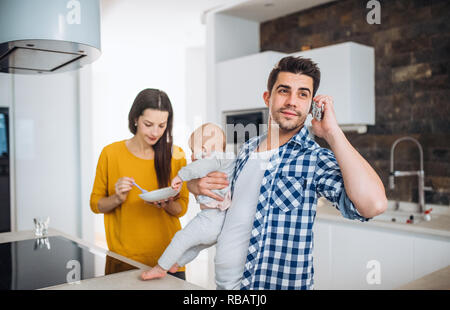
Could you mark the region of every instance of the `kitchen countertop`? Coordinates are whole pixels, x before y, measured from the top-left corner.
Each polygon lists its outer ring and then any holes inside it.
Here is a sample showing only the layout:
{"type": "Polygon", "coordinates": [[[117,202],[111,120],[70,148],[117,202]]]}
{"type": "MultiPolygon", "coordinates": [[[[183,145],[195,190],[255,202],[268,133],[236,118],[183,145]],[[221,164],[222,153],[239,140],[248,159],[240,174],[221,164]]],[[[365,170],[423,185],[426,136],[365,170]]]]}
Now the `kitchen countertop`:
{"type": "MultiPolygon", "coordinates": [[[[366,222],[361,222],[357,220],[351,220],[344,218],[338,210],[326,199],[320,198],[317,205],[316,219],[331,221],[338,223],[342,223],[350,225],[365,225],[363,227],[380,228],[394,230],[401,232],[405,232],[450,238],[450,207],[440,207],[441,211],[439,213],[433,214],[431,221],[422,221],[418,223],[412,224],[390,222],[378,220],[375,218],[366,222]]],[[[434,205],[433,212],[436,207],[434,205]]]]}
{"type": "MultiPolygon", "coordinates": [[[[141,280],[140,277],[142,270],[146,270],[150,268],[145,265],[94,245],[87,242],[54,229],[49,229],[47,237],[56,236],[61,236],[96,251],[103,253],[127,263],[138,268],[137,270],[132,270],[84,280],[72,283],[68,283],[45,288],[42,289],[61,290],[93,290],[97,289],[104,290],[200,290],[205,289],[170,275],[161,279],[146,281],[141,280]]],[[[30,231],[22,231],[16,232],[0,233],[0,243],[10,242],[31,239],[35,239],[34,232],[30,231]]]]}
{"type": "Polygon", "coordinates": [[[450,265],[446,267],[431,273],[423,277],[397,288],[399,290],[450,290],[450,265]]]}

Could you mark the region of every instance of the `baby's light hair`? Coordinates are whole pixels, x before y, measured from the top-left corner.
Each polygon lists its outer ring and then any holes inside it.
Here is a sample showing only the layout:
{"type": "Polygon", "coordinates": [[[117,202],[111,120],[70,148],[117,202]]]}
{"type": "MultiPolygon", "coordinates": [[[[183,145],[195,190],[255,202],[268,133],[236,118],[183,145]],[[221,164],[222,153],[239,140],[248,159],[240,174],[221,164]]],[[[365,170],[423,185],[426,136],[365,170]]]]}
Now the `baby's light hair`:
{"type": "Polygon", "coordinates": [[[206,123],[195,129],[191,135],[188,142],[190,148],[194,151],[194,146],[199,143],[202,147],[203,146],[212,139],[215,139],[213,146],[210,151],[220,151],[224,152],[226,148],[226,136],[224,132],[221,127],[213,123],[206,123]]]}

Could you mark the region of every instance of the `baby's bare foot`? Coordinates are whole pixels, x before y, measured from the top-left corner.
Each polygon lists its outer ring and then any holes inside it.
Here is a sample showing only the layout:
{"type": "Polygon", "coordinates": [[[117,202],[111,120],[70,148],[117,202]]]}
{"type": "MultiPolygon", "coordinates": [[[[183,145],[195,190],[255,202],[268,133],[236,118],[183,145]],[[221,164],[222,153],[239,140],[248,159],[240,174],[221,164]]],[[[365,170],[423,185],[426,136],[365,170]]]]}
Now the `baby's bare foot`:
{"type": "Polygon", "coordinates": [[[176,263],[169,269],[170,274],[171,273],[173,273],[177,272],[180,266],[176,263]]]}
{"type": "Polygon", "coordinates": [[[142,273],[140,277],[144,280],[148,280],[160,278],[164,277],[167,273],[168,272],[158,265],[151,269],[142,273]]]}

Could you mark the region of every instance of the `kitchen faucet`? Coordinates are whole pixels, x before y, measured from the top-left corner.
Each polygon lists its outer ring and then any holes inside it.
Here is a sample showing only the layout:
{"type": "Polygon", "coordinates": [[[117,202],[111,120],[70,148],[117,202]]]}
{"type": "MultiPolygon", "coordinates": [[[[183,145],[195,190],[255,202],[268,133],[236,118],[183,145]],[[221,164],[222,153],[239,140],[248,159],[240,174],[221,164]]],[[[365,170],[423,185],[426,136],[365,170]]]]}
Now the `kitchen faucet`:
{"type": "Polygon", "coordinates": [[[424,194],[425,190],[431,190],[431,187],[425,187],[424,184],[423,156],[423,151],[422,147],[419,142],[415,139],[411,137],[403,137],[394,141],[391,148],[390,159],[390,166],[389,187],[391,190],[395,188],[395,177],[399,177],[417,175],[418,177],[418,202],[420,210],[423,214],[426,221],[430,220],[430,215],[431,209],[427,210],[425,203],[424,194]],[[420,170],[416,171],[394,171],[394,154],[395,148],[401,141],[410,141],[414,142],[417,146],[419,150],[420,158],[420,170]]]}

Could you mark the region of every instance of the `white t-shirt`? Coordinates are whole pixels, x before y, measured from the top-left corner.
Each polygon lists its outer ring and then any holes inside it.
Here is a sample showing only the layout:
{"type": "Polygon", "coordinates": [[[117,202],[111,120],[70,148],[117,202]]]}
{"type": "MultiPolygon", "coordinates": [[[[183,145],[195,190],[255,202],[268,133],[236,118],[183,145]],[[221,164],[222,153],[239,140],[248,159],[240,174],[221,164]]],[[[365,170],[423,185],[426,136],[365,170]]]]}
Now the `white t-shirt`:
{"type": "Polygon", "coordinates": [[[279,149],[277,148],[264,152],[252,153],[239,175],[235,183],[231,206],[228,210],[225,219],[222,230],[218,238],[216,246],[215,267],[215,273],[217,289],[231,290],[232,289],[239,289],[243,273],[257,205],[262,180],[271,156],[279,149]]]}

